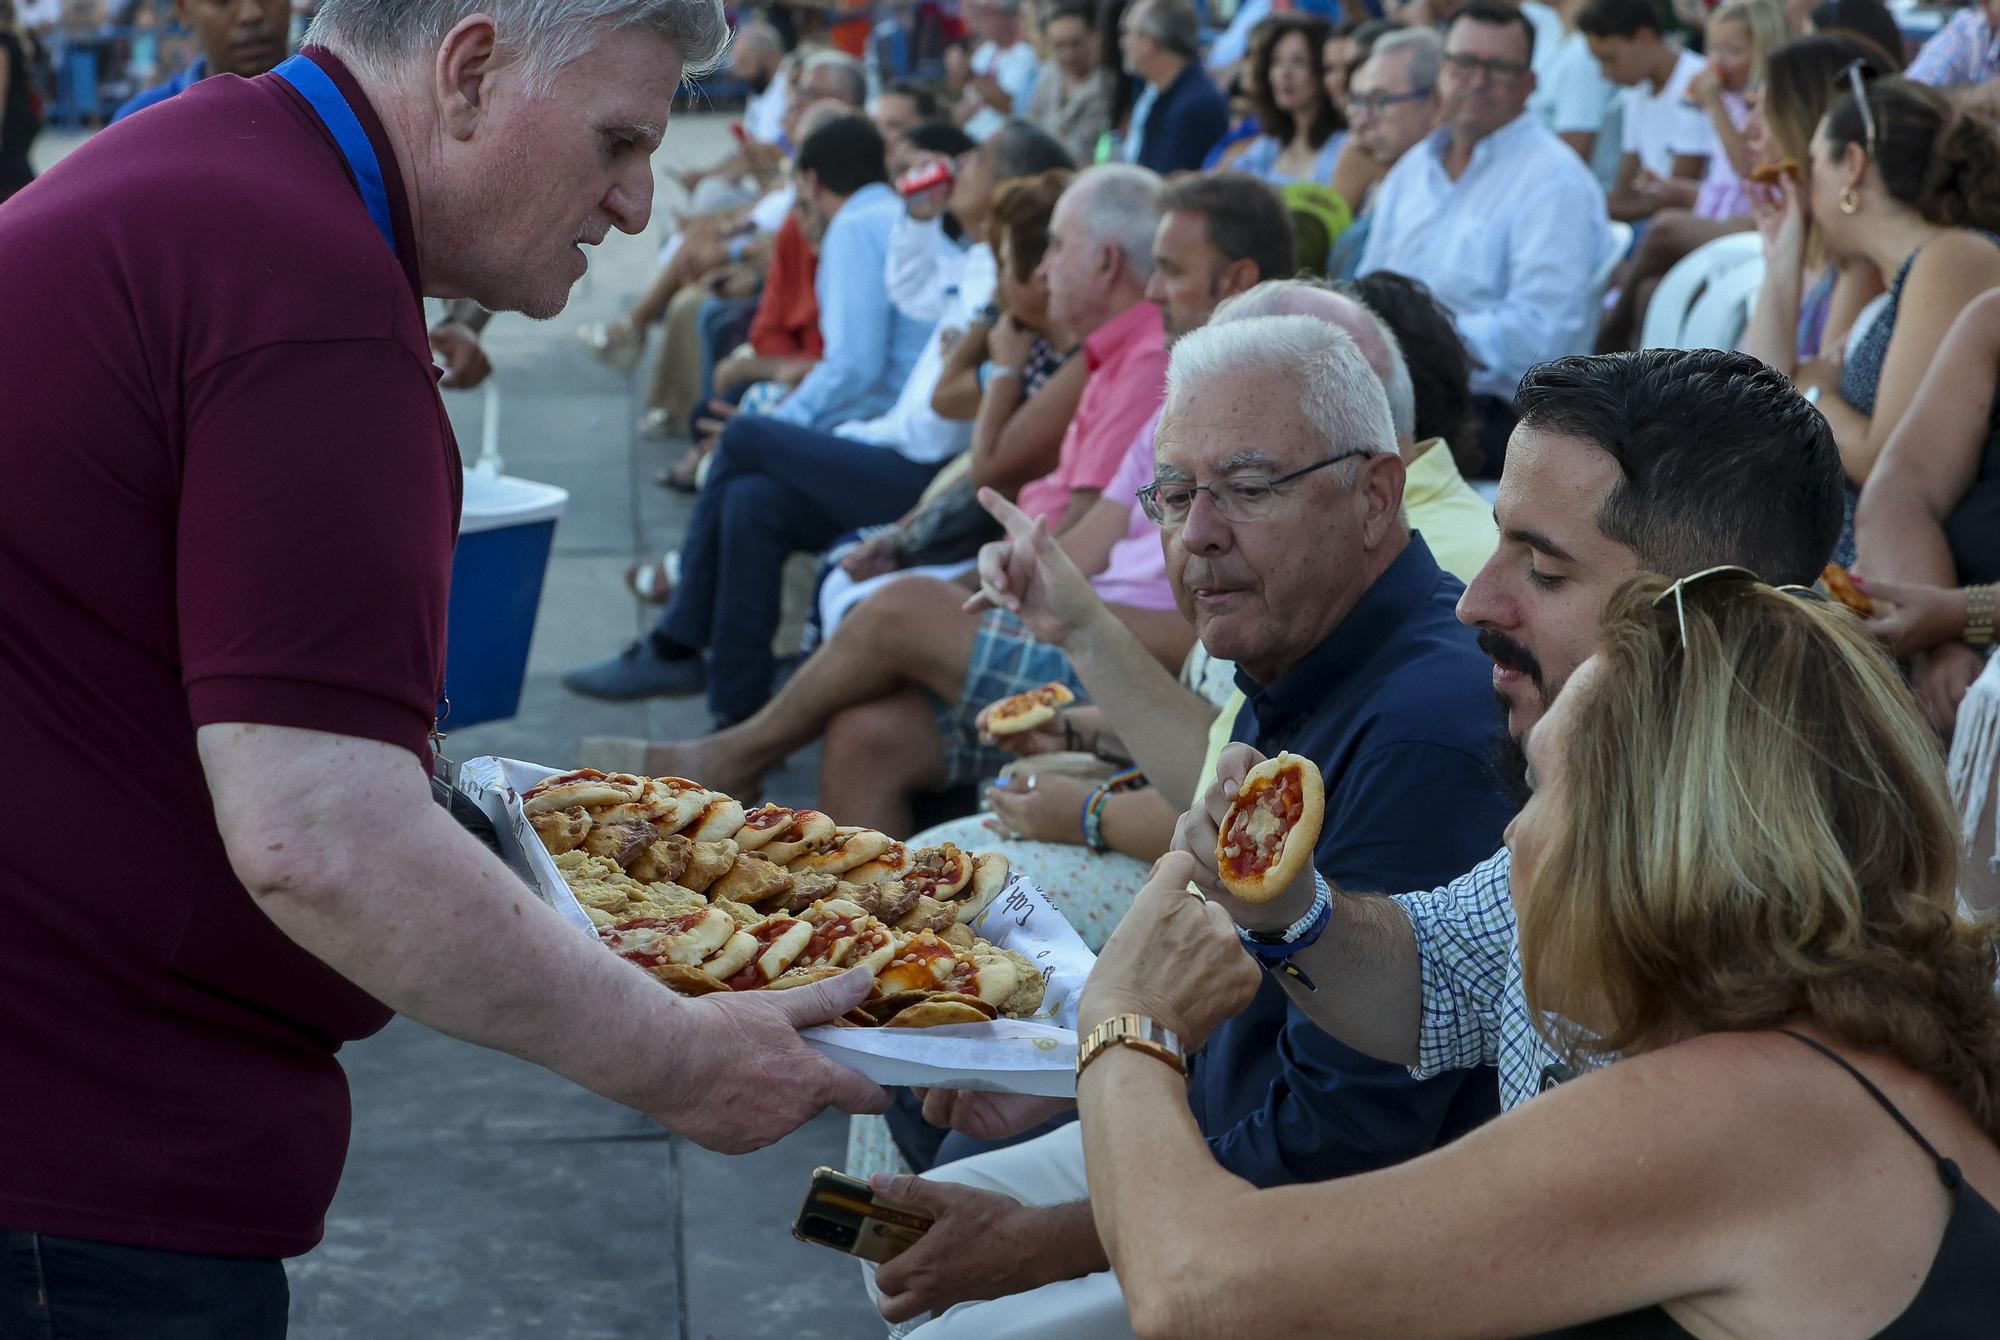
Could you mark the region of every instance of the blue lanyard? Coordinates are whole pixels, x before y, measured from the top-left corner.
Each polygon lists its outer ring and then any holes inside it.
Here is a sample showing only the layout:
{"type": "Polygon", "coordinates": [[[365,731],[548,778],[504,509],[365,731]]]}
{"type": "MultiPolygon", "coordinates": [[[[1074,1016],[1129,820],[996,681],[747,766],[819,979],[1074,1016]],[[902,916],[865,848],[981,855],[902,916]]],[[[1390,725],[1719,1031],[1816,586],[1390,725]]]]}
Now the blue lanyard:
{"type": "Polygon", "coordinates": [[[347,162],[374,225],[394,254],[396,245],[387,191],[377,156],[363,126],[339,88],[321,67],[302,53],[288,58],[271,71],[306,99],[334,139],[347,162]]]}

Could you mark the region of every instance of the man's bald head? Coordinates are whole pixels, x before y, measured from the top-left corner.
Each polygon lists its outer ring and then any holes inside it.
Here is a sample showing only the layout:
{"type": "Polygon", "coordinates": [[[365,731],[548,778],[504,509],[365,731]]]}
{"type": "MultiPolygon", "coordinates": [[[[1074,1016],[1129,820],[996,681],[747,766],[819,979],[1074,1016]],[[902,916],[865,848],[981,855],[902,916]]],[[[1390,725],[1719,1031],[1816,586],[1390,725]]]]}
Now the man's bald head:
{"type": "Polygon", "coordinates": [[[1217,323],[1266,316],[1290,315],[1307,316],[1337,326],[1348,333],[1386,391],[1400,452],[1409,460],[1414,445],[1415,399],[1411,376],[1396,336],[1375,313],[1361,303],[1309,280],[1274,280],[1265,282],[1219,305],[1211,321],[1217,323]]]}

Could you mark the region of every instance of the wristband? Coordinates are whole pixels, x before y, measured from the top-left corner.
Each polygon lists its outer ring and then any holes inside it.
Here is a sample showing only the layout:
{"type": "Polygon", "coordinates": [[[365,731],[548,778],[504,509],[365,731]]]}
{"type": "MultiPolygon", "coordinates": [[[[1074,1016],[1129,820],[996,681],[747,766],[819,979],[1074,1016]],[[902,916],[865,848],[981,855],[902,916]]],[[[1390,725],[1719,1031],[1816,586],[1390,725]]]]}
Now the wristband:
{"type": "Polygon", "coordinates": [[[1317,942],[1331,922],[1331,890],[1324,878],[1315,870],[1316,897],[1308,912],[1282,931],[1250,931],[1238,926],[1237,933],[1244,946],[1263,968],[1282,972],[1298,981],[1307,991],[1316,991],[1316,984],[1291,961],[1293,955],[1317,942]]]}
{"type": "Polygon", "coordinates": [[[1109,847],[1102,834],[1102,812],[1112,793],[1111,786],[1099,786],[1090,792],[1083,803],[1080,819],[1080,825],[1085,844],[1090,850],[1100,853],[1108,851],[1109,847]]]}
{"type": "Polygon", "coordinates": [[[1021,374],[1018,368],[989,359],[983,362],[978,369],[978,381],[981,392],[984,393],[992,382],[1008,377],[1018,378],[1021,374]]]}

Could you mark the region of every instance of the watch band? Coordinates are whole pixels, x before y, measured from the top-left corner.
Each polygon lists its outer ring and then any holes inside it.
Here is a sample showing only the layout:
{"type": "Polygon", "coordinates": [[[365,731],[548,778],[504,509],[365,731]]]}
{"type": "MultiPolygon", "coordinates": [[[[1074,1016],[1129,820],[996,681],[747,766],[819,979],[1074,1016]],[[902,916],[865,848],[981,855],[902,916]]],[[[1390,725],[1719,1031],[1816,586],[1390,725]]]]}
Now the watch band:
{"type": "Polygon", "coordinates": [[[1114,1015],[1100,1023],[1085,1035],[1078,1048],[1076,1073],[1080,1077],[1087,1066],[1110,1047],[1125,1046],[1145,1053],[1172,1067],[1184,1077],[1187,1073],[1186,1052],[1177,1035],[1145,1016],[1127,1013],[1114,1015]]]}
{"type": "Polygon", "coordinates": [[[1965,587],[1967,618],[1961,640],[1974,647],[1985,647],[1993,644],[1995,632],[1996,585],[1965,587]]]}

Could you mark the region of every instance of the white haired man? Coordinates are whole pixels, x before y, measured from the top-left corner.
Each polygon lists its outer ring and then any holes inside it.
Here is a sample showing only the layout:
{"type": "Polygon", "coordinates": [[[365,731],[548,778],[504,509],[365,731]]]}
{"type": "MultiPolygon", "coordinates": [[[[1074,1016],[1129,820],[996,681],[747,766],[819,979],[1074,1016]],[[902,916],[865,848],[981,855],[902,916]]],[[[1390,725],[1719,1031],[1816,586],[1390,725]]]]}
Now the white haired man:
{"type": "Polygon", "coordinates": [[[865,979],[769,998],[682,999],[576,932],[433,803],[430,781],[460,468],[429,360],[421,300],[429,294],[551,317],[585,269],[583,247],[648,222],[651,164],[683,73],[712,63],[725,35],[717,0],[324,0],[303,53],[258,80],[212,79],[86,143],[0,213],[0,393],[9,407],[0,463],[13,486],[0,497],[0,758],[40,779],[115,768],[119,846],[144,855],[145,895],[120,901],[114,932],[74,901],[76,848],[64,842],[14,842],[0,867],[0,1076],[0,1329],[10,1334],[282,1336],[287,1326],[283,1259],[315,1245],[345,1157],[350,1111],[336,1049],[403,1012],[442,1031],[537,1062],[712,1148],[741,1151],[776,1139],[829,1104],[875,1110],[881,1090],[805,1048],[795,1029],[851,1008],[865,979]]]}
{"type": "MultiPolygon", "coordinates": [[[[1490,664],[1453,613],[1462,589],[1401,520],[1405,471],[1384,386],[1348,333],[1320,317],[1268,316],[1234,320],[1219,319],[1176,342],[1146,509],[1158,522],[1176,596],[1210,654],[1236,662],[1250,703],[1234,722],[1233,739],[1312,757],[1325,774],[1327,818],[1313,866],[1331,880],[1343,869],[1447,870],[1469,848],[1463,828],[1497,835],[1510,813],[1488,776],[1490,664]]],[[[1038,1139],[936,1168],[927,1176],[877,1178],[884,1195],[938,1216],[923,1241],[876,1274],[880,1306],[893,1323],[933,1315],[916,1333],[926,1339],[1129,1336],[1130,1323],[1091,1221],[1078,1128],[1073,1124],[1038,1139]]],[[[1212,1037],[1191,1077],[1194,1115],[1219,1162],[1258,1187],[1312,1181],[1398,1164],[1456,1136],[1498,1110],[1492,1070],[1455,1071],[1424,1082],[1327,1039],[1268,981],[1255,1004],[1212,1037]]],[[[1010,537],[981,555],[982,586],[997,601],[1029,611],[1048,596],[1039,586],[1047,535],[1010,517],[1010,537]]],[[[998,1136],[1024,1106],[983,1095],[934,1093],[926,1115],[998,1136]]]]}

